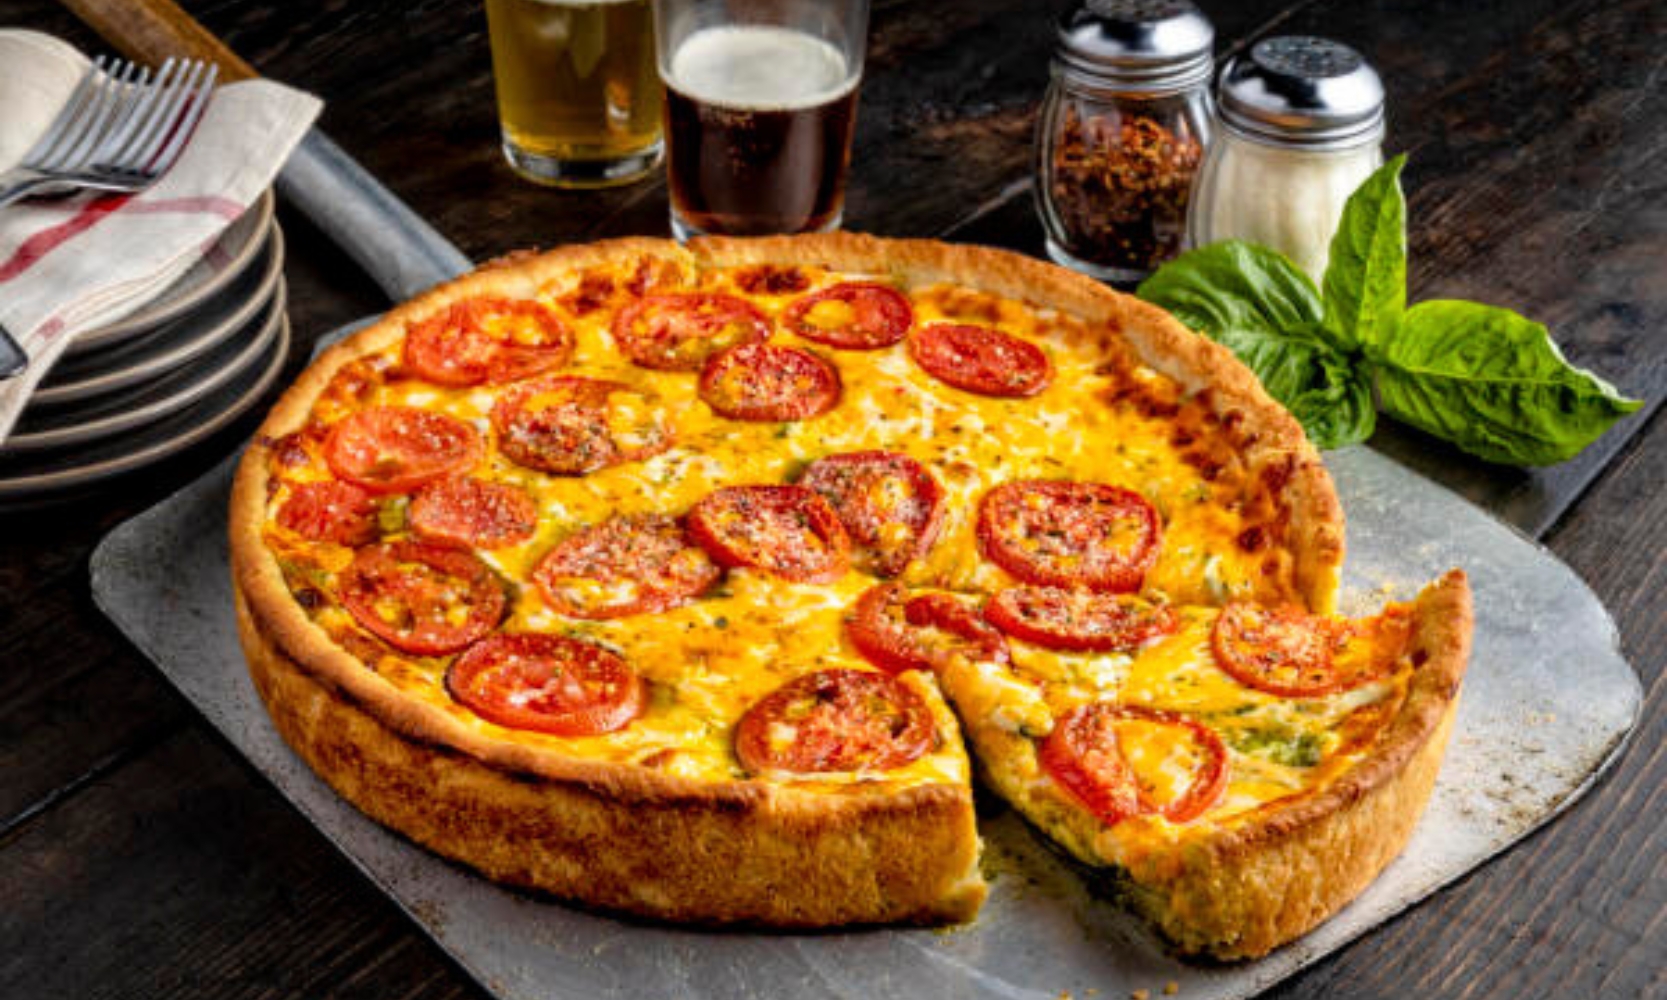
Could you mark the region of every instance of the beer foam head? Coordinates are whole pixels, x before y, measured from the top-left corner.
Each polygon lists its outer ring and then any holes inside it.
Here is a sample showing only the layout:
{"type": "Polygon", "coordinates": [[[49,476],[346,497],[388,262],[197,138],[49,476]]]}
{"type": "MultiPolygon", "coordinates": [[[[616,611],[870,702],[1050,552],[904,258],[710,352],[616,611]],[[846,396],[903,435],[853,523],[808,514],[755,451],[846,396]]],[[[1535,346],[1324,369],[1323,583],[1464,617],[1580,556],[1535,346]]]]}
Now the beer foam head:
{"type": "Polygon", "coordinates": [[[832,44],[807,33],[779,27],[747,25],[709,28],[693,33],[679,45],[672,58],[668,83],[687,96],[711,104],[750,110],[792,110],[822,105],[847,93],[857,83],[842,52],[832,44]]]}

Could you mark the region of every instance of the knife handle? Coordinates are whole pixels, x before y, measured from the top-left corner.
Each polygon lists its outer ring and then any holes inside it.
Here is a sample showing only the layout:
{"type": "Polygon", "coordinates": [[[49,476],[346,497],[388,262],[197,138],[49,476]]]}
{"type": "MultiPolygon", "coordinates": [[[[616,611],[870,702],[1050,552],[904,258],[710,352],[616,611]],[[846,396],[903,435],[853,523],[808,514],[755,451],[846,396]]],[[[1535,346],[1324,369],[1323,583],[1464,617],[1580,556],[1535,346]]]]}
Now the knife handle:
{"type": "Polygon", "coordinates": [[[222,82],[256,78],[260,74],[171,0],[61,0],[62,4],[128,58],[155,66],[170,57],[196,58],[211,62],[219,66],[222,82]]]}
{"type": "Polygon", "coordinates": [[[10,379],[23,373],[28,368],[28,357],[19,344],[4,327],[0,327],[0,380],[10,379]]]}

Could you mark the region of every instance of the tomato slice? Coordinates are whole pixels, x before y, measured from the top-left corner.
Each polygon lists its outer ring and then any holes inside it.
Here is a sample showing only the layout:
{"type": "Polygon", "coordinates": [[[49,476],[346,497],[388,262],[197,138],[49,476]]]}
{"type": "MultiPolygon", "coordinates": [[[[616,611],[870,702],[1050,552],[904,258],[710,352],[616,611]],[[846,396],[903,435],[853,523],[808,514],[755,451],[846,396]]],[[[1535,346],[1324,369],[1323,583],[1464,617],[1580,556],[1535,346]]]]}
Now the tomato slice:
{"type": "Polygon", "coordinates": [[[325,460],[335,474],[375,494],[407,493],[429,482],[468,470],[479,462],[484,449],[480,436],[470,424],[450,416],[407,407],[383,406],[357,411],[334,425],[325,446],[325,460]]]}
{"type": "Polygon", "coordinates": [[[699,381],[699,395],[713,410],[731,419],[753,421],[789,421],[809,418],[831,410],[839,400],[843,387],[836,367],[806,350],[752,342],[714,354],[703,368],[699,381]]]}
{"type": "Polygon", "coordinates": [[[973,325],[940,323],[927,326],[909,339],[910,354],[920,367],[936,378],[954,387],[978,394],[999,397],[1029,397],[1040,393],[1052,379],[1052,368],[1046,354],[1036,345],[998,330],[973,325]]]}
{"type": "Polygon", "coordinates": [[[671,445],[672,435],[657,397],[618,382],[569,376],[553,376],[517,385],[502,395],[491,410],[491,419],[499,448],[507,458],[523,467],[560,475],[585,475],[611,466],[653,456],[671,445]]]}
{"type": "Polygon", "coordinates": [[[411,327],[404,345],[404,362],[418,377],[445,386],[471,386],[486,383],[498,384],[523,379],[567,364],[574,349],[574,336],[554,311],[535,301],[481,298],[462,301],[411,327]]]}
{"type": "Polygon", "coordinates": [[[1131,651],[1175,631],[1178,622],[1170,609],[1127,594],[1107,594],[1078,589],[1020,586],[999,591],[985,607],[985,618],[1007,635],[1052,649],[1072,651],[1131,651]]]}
{"type": "Polygon", "coordinates": [[[1040,749],[1040,760],[1047,773],[1105,824],[1112,825],[1133,816],[1153,813],[1179,824],[1196,818],[1218,802],[1226,789],[1228,773],[1226,747],[1213,731],[1194,720],[1175,713],[1136,706],[1094,702],[1073,709],[1060,718],[1040,749]],[[1162,797],[1133,764],[1121,730],[1132,724],[1174,729],[1173,740],[1166,732],[1163,742],[1185,741],[1189,781],[1178,795],[1162,797]]]}
{"type": "Polygon", "coordinates": [[[550,550],[532,576],[549,608],[559,614],[583,619],[605,619],[657,612],[688,603],[710,588],[722,573],[704,550],[694,543],[677,520],[665,515],[617,516],[576,533],[550,550]]]}
{"type": "Polygon", "coordinates": [[[1353,688],[1386,673],[1393,664],[1393,656],[1366,657],[1365,662],[1351,664],[1352,669],[1340,669],[1337,657],[1357,630],[1352,624],[1309,614],[1299,607],[1266,608],[1237,600],[1224,607],[1212,632],[1212,646],[1220,668],[1248,687],[1285,697],[1312,697],[1353,688]]]}
{"type": "Polygon", "coordinates": [[[344,607],[360,625],[401,651],[421,655],[440,655],[457,652],[491,632],[502,618],[506,604],[504,590],[490,569],[470,552],[406,540],[360,548],[339,581],[339,596],[344,607]]]}
{"type": "Polygon", "coordinates": [[[427,541],[464,547],[490,549],[522,544],[531,538],[537,526],[537,508],[532,498],[522,489],[506,484],[488,482],[473,478],[459,477],[430,484],[417,493],[409,506],[408,521],[413,532],[427,541]]]}
{"type": "Polygon", "coordinates": [[[771,325],[762,312],[741,298],[721,293],[674,293],[648,296],[622,309],[616,316],[612,332],[620,348],[634,363],[654,370],[700,370],[712,355],[724,349],[767,339],[771,325]]]}
{"type": "Polygon", "coordinates": [[[835,511],[819,494],[799,485],[727,487],[716,491],[699,501],[689,513],[689,532],[722,567],[755,567],[787,580],[827,584],[845,574],[849,564],[850,541],[835,511]]]}
{"type": "Polygon", "coordinates": [[[840,349],[868,350],[886,347],[901,342],[914,322],[913,310],[907,298],[890,286],[869,282],[845,282],[800,298],[784,314],[783,321],[795,334],[840,349]]]}
{"type": "Polygon", "coordinates": [[[646,687],[639,675],[618,655],[593,643],[544,633],[497,634],[473,646],[453,663],[446,673],[445,684],[452,697],[484,719],[506,727],[572,737],[616,732],[641,715],[646,703],[646,687]]]}
{"type": "Polygon", "coordinates": [[[1131,592],[1139,589],[1161,546],[1161,525],[1155,509],[1138,493],[1115,486],[1086,482],[1029,480],[1007,483],[990,490],[981,501],[976,532],[986,556],[1023,581],[1046,586],[1081,587],[1096,591],[1131,592]]]}
{"type": "Polygon", "coordinates": [[[335,480],[291,484],[289,494],[277,511],[276,520],[280,526],[310,540],[353,546],[367,544],[379,537],[375,500],[368,492],[352,484],[335,480]]]}
{"type": "Polygon", "coordinates": [[[886,674],[850,669],[828,669],[795,678],[754,704],[743,716],[736,728],[735,751],[743,766],[753,774],[775,771],[810,773],[893,770],[922,757],[937,745],[937,732],[930,709],[915,691],[886,674]]]}
{"type": "Polygon", "coordinates": [[[798,482],[823,496],[834,508],[852,540],[854,561],[859,569],[885,578],[900,575],[911,561],[924,555],[935,539],[942,523],[942,488],[926,468],[908,456],[893,452],[869,451],[833,455],[814,461],[798,482]]]}
{"type": "Polygon", "coordinates": [[[963,599],[941,593],[930,593],[912,597],[906,587],[893,583],[872,587],[859,598],[848,626],[851,642],[868,661],[890,673],[939,669],[956,656],[984,662],[1006,662],[1009,657],[1004,637],[981,618],[975,605],[963,599]]]}

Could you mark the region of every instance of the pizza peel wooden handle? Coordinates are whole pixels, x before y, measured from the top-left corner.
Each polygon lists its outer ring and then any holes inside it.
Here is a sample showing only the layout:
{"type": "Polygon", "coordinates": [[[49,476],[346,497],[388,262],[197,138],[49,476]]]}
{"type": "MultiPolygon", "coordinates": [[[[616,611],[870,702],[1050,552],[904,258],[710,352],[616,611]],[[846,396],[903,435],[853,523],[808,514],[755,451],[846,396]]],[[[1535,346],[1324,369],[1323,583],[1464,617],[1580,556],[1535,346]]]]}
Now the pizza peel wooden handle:
{"type": "Polygon", "coordinates": [[[254,78],[260,74],[171,0],[61,0],[62,4],[127,57],[154,67],[170,57],[202,59],[218,65],[223,83],[254,78]]]}

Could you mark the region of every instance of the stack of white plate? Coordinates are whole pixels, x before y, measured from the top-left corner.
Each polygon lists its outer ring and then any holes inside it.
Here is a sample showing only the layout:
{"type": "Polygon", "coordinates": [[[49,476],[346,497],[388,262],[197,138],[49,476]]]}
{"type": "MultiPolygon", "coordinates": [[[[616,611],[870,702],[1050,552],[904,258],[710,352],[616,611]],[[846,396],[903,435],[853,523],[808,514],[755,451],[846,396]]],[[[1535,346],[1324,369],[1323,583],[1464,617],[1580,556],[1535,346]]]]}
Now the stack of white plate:
{"type": "Polygon", "coordinates": [[[284,247],[270,191],[224,233],[197,264],[153,302],[117,323],[80,335],[39,386],[14,431],[0,446],[0,504],[26,502],[80,489],[173,455],[221,430],[250,409],[274,384],[289,354],[290,341],[282,267],[284,247]]]}

